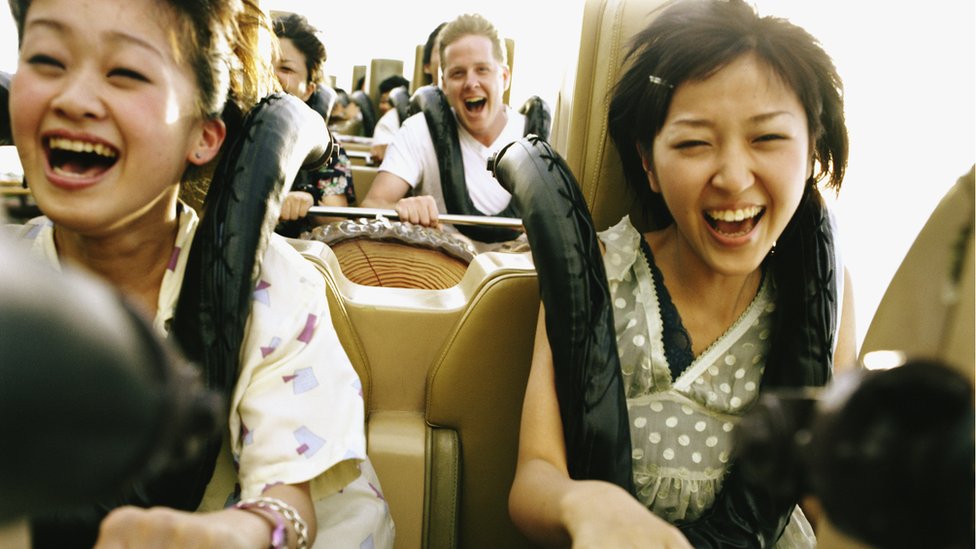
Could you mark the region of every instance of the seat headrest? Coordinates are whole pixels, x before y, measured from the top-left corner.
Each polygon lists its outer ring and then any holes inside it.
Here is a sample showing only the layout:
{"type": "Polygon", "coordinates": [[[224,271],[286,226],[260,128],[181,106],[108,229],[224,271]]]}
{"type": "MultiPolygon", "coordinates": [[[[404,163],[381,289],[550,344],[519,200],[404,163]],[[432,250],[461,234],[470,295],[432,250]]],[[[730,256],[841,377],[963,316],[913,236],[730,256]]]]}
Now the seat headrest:
{"type": "Polygon", "coordinates": [[[362,114],[363,135],[366,137],[372,137],[377,119],[372,103],[366,93],[361,90],[357,90],[350,94],[350,99],[359,107],[362,114]]]}
{"type": "Polygon", "coordinates": [[[306,103],[314,110],[320,114],[328,123],[332,111],[337,99],[337,94],[333,88],[319,83],[306,103]]]}
{"type": "Polygon", "coordinates": [[[665,0],[608,0],[604,2],[585,2],[582,29],[575,80],[569,79],[559,94],[551,143],[562,154],[578,180],[597,229],[602,230],[619,221],[623,215],[629,214],[639,229],[648,225],[641,210],[634,210],[635,203],[634,196],[626,184],[619,156],[609,136],[608,125],[609,99],[622,69],[622,62],[631,38],[651,22],[654,10],[664,4],[665,0]]]}

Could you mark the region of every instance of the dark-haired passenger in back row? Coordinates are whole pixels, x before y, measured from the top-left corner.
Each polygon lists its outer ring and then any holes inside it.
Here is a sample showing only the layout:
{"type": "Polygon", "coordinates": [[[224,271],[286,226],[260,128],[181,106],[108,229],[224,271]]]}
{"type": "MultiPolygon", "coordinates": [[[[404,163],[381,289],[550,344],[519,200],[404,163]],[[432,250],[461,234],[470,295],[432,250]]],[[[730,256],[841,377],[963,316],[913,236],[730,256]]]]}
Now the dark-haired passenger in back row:
{"type": "MultiPolygon", "coordinates": [[[[402,123],[396,109],[391,109],[382,114],[374,130],[370,152],[376,162],[382,162],[389,144],[402,123]]],[[[439,85],[440,64],[438,34],[447,23],[441,23],[431,32],[423,48],[422,59],[423,85],[439,85]]],[[[383,82],[380,87],[382,103],[383,82]]]]}
{"type": "Polygon", "coordinates": [[[625,400],[616,410],[628,424],[630,449],[623,478],[632,478],[635,496],[613,482],[570,478],[552,356],[542,313],[524,403],[517,470],[510,498],[510,512],[517,526],[536,542],[580,548],[657,547],[814,547],[814,533],[798,506],[768,506],[759,488],[747,485],[736,472],[731,445],[734,425],[765,388],[823,385],[831,378],[832,365],[849,366],[855,363],[852,295],[832,241],[831,220],[816,185],[822,178],[834,190],[841,186],[848,150],[840,80],[830,58],[810,34],[784,20],[760,16],[742,0],[688,0],[669,4],[636,36],[610,103],[609,126],[629,183],[653,210],[658,227],[642,235],[627,218],[601,234],[625,400]]]}
{"type": "MultiPolygon", "coordinates": [[[[348,206],[354,204],[356,199],[352,179],[351,163],[344,148],[338,144],[331,159],[316,172],[301,171],[282,202],[279,224],[275,231],[287,237],[297,237],[317,224],[315,219],[307,216],[310,207],[315,205],[328,206],[348,206]]],[[[323,68],[327,55],[325,47],[317,35],[318,31],[300,14],[290,14],[276,18],[273,22],[273,28],[279,42],[279,53],[275,57],[275,71],[282,88],[287,92],[307,102],[323,79],[323,68]]]]}

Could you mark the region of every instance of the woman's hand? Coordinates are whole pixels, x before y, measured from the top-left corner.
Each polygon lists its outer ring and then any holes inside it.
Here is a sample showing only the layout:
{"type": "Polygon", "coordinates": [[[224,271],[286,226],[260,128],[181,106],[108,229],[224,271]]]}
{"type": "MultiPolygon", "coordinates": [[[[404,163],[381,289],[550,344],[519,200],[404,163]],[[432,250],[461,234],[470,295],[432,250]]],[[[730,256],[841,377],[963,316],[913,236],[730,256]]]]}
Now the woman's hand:
{"type": "Polygon", "coordinates": [[[690,544],[681,533],[679,529],[652,513],[620,487],[609,483],[596,481],[579,481],[573,489],[566,493],[562,503],[564,522],[571,536],[573,549],[620,549],[637,548],[692,549],[690,544]]]}
{"type": "Polygon", "coordinates": [[[271,522],[254,513],[233,509],[207,513],[190,513],[162,507],[146,509],[128,506],[115,509],[102,521],[95,549],[222,549],[230,547],[244,549],[248,548],[267,549],[272,529],[271,522]]]}
{"type": "Polygon", "coordinates": [[[284,221],[290,221],[304,218],[307,214],[310,208],[314,203],[314,198],[310,193],[302,191],[293,191],[286,194],[281,207],[279,218],[284,221]]]}

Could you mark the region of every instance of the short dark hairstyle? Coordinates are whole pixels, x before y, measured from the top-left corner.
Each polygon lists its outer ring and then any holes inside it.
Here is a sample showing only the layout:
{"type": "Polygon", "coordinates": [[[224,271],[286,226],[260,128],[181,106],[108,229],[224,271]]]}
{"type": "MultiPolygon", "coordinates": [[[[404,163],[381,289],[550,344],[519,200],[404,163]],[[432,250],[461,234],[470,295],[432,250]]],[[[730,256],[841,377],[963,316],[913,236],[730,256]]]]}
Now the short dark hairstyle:
{"type": "Polygon", "coordinates": [[[295,13],[291,13],[277,18],[273,21],[273,30],[279,39],[286,38],[292,41],[295,46],[305,57],[305,63],[308,75],[308,82],[314,84],[321,83],[324,79],[323,66],[327,58],[327,50],[318,35],[319,30],[312,26],[304,16],[295,13]]]}
{"type": "Polygon", "coordinates": [[[392,75],[380,82],[378,89],[380,94],[387,93],[398,87],[405,87],[409,89],[410,82],[406,78],[401,75],[392,75]]]}
{"type": "MultiPolygon", "coordinates": [[[[425,44],[424,43],[422,58],[422,64],[426,65],[430,63],[434,46],[438,35],[442,28],[448,23],[442,22],[430,33],[425,44]]],[[[433,83],[437,76],[424,73],[424,83],[429,84],[433,83]]]]}
{"type": "Polygon", "coordinates": [[[677,0],[664,5],[649,26],[634,37],[626,58],[629,64],[613,91],[609,112],[610,133],[620,154],[628,184],[650,205],[652,215],[667,225],[671,220],[661,196],[650,192],[642,164],[635,145],[650,153],[654,137],[659,133],[667,116],[674,89],[686,81],[705,79],[744,54],[755,54],[796,93],[807,115],[812,153],[819,166],[815,181],[829,176],[828,186],[836,190],[840,188],[848,158],[848,140],[843,107],[842,82],[831,59],[816,39],[803,29],[781,18],[759,16],[753,8],[742,0],[677,0]]]}

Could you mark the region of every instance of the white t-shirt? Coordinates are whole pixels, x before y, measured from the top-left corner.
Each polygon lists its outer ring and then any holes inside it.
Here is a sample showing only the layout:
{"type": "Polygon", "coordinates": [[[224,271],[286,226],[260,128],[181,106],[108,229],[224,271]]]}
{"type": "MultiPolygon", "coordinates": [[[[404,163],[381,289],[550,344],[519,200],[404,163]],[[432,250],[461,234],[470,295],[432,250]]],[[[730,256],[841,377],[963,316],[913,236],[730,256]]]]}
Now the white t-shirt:
{"type": "MultiPolygon", "coordinates": [[[[441,213],[448,213],[442,191],[438,164],[432,140],[423,113],[418,113],[405,121],[389,146],[379,170],[389,172],[403,179],[414,188],[415,194],[433,196],[441,213]]],[[[525,117],[506,106],[508,120],[502,132],[489,147],[483,145],[458,123],[458,134],[468,192],[475,207],[486,215],[494,215],[507,208],[512,196],[501,187],[487,168],[487,162],[491,155],[510,143],[523,137],[525,117]]]]}
{"type": "Polygon", "coordinates": [[[375,126],[372,141],[372,145],[387,145],[392,142],[395,135],[399,129],[400,125],[400,119],[396,108],[386,111],[375,126]]]}

